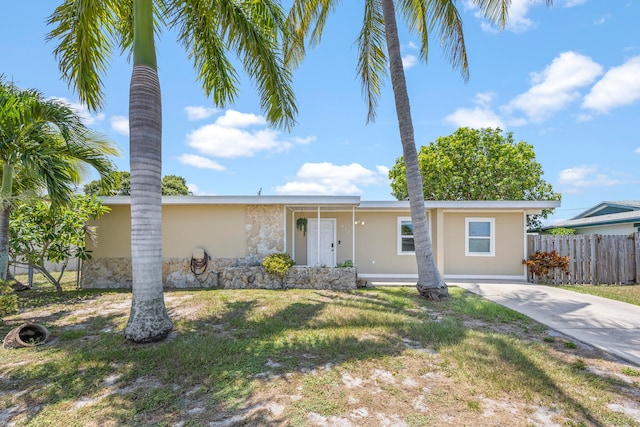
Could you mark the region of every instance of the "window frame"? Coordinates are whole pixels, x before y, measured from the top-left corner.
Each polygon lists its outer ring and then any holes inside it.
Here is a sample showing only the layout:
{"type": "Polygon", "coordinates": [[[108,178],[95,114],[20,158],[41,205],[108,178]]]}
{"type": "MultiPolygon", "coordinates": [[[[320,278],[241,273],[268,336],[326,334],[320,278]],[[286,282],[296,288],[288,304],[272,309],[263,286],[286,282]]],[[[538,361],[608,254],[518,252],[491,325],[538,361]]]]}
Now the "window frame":
{"type": "Polygon", "coordinates": [[[495,218],[487,217],[467,217],[465,220],[465,256],[474,257],[472,256],[487,257],[495,257],[495,218]],[[485,223],[489,223],[490,227],[489,236],[469,236],[470,223],[477,223],[475,222],[485,223]],[[469,247],[471,239],[489,239],[489,252],[472,252],[469,247]]]}
{"type": "Polygon", "coordinates": [[[413,233],[410,237],[414,242],[414,251],[402,251],[402,242],[403,238],[408,238],[402,235],[402,223],[407,221],[412,223],[412,219],[409,215],[408,217],[404,216],[397,216],[397,227],[396,231],[397,235],[397,255],[403,256],[404,255],[411,255],[415,256],[415,239],[413,233]]]}
{"type": "MultiPolygon", "coordinates": [[[[402,251],[402,237],[403,239],[402,230],[402,222],[407,221],[412,224],[412,216],[398,216],[397,219],[396,233],[397,237],[397,256],[415,256],[415,251],[402,251]]],[[[428,232],[431,237],[431,229],[430,212],[426,213],[427,226],[428,232]]],[[[414,239],[414,250],[415,248],[415,241],[414,234],[410,237],[414,239]]],[[[404,236],[405,238],[408,236],[404,236]]]]}

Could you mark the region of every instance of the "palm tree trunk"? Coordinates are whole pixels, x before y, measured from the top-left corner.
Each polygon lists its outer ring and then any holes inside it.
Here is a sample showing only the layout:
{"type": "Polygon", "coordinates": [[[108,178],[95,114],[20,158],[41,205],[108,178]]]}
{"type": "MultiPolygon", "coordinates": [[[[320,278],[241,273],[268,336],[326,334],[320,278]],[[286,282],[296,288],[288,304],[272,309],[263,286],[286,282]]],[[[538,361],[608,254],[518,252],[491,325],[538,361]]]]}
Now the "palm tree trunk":
{"type": "Polygon", "coordinates": [[[400,47],[393,0],[382,0],[382,5],[392,84],[395,100],[404,159],[411,214],[414,231],[414,241],[418,272],[417,288],[420,294],[426,298],[437,300],[449,298],[447,287],[436,266],[427,224],[422,177],[420,172],[410,109],[410,105],[400,51],[400,47]]]}
{"type": "Polygon", "coordinates": [[[6,280],[9,262],[9,226],[10,220],[11,202],[13,179],[13,173],[14,169],[12,164],[5,161],[3,167],[2,185],[0,189],[0,280],[6,280]]]}
{"type": "Polygon", "coordinates": [[[135,0],[134,19],[135,23],[134,64],[130,88],[130,104],[129,108],[130,126],[131,212],[132,303],[129,320],[124,332],[125,339],[135,342],[149,342],[164,339],[173,328],[173,324],[167,313],[164,301],[162,278],[161,190],[162,142],[162,118],[160,86],[155,61],[155,49],[153,44],[152,11],[152,0],[135,0]]]}

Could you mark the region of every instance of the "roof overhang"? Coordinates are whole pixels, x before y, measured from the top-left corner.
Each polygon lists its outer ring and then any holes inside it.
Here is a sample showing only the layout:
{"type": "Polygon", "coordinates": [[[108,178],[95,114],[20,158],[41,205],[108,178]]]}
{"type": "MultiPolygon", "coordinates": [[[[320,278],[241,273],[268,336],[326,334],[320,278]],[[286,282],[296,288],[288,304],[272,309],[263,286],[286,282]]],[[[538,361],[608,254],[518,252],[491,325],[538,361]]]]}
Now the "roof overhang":
{"type": "MultiPolygon", "coordinates": [[[[346,205],[351,206],[360,204],[360,196],[273,196],[270,195],[266,196],[162,196],[162,205],[296,205],[310,207],[308,206],[329,205],[346,205]]],[[[106,197],[99,197],[104,205],[128,205],[132,202],[130,196],[110,196],[106,197]]]]}
{"type": "MultiPolygon", "coordinates": [[[[350,208],[354,207],[360,210],[375,210],[406,211],[410,209],[409,201],[361,201],[360,196],[309,196],[303,195],[293,196],[266,195],[268,196],[162,196],[162,205],[283,205],[292,210],[311,210],[320,207],[329,209],[350,208]]],[[[425,209],[500,210],[522,210],[529,214],[539,214],[542,210],[560,207],[560,201],[553,201],[425,201],[425,209]]],[[[103,204],[108,206],[125,205],[130,205],[132,199],[128,196],[99,197],[103,204]]]]}
{"type": "MultiPolygon", "coordinates": [[[[554,201],[425,201],[425,209],[450,209],[473,210],[523,210],[530,214],[538,214],[545,209],[551,209],[559,207],[561,202],[553,200],[554,201]]],[[[406,210],[410,209],[409,201],[362,201],[357,209],[382,210],[406,210]]]]}

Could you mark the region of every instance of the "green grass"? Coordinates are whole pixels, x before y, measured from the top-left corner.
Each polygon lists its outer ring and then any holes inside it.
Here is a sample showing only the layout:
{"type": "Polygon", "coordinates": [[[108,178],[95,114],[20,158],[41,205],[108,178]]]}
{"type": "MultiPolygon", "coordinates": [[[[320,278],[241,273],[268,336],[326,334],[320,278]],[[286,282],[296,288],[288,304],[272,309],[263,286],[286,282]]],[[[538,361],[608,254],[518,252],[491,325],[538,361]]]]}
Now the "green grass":
{"type": "Polygon", "coordinates": [[[640,285],[630,285],[626,286],[610,285],[601,285],[597,286],[591,285],[564,285],[559,288],[606,298],[620,301],[636,305],[640,305],[640,285]]]}
{"type": "MultiPolygon", "coordinates": [[[[75,290],[71,279],[61,295],[44,283],[19,295],[20,312],[5,318],[0,334],[6,334],[26,317],[42,323],[50,330],[53,340],[46,345],[15,350],[0,349],[0,419],[18,426],[159,426],[168,425],[203,426],[239,415],[247,425],[309,425],[310,412],[326,419],[350,417],[357,409],[368,408],[363,418],[350,420],[356,425],[376,425],[376,413],[411,426],[439,425],[444,417],[455,417],[454,425],[474,425],[487,407],[485,399],[531,408],[550,407],[562,415],[557,424],[640,426],[640,422],[607,407],[632,395],[634,385],[622,382],[614,375],[595,376],[588,368],[596,361],[580,354],[581,349],[565,347],[563,340],[545,340],[545,329],[526,317],[457,288],[450,288],[451,300],[442,303],[423,300],[413,288],[380,288],[343,292],[300,290],[211,290],[166,292],[165,297],[176,328],[168,340],[155,344],[131,345],[121,338],[128,314],[129,292],[75,290]],[[270,402],[282,410],[269,414],[264,405],[270,402]]],[[[529,414],[524,411],[518,416],[506,410],[501,425],[527,425],[529,414]]],[[[622,375],[637,376],[637,369],[621,370],[622,375]]]]}

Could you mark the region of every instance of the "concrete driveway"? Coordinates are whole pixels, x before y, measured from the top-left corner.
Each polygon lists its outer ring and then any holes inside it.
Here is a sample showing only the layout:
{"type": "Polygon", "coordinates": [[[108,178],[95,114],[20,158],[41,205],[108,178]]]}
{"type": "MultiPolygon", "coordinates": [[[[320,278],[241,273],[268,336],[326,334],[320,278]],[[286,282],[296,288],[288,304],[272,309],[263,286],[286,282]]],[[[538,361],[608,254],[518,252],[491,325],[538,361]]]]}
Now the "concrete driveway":
{"type": "Polygon", "coordinates": [[[448,286],[457,286],[521,313],[565,335],[603,350],[637,366],[640,366],[640,306],[560,289],[554,287],[527,283],[488,281],[447,281],[448,286]]]}

